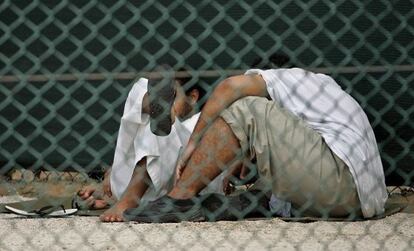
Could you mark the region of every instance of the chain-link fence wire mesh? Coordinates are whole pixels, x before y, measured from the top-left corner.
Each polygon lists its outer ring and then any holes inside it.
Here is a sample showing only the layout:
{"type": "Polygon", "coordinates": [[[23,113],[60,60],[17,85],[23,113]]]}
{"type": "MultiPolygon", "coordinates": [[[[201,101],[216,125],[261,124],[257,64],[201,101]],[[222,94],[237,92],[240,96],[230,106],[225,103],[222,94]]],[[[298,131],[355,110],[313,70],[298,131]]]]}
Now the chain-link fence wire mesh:
{"type": "Polygon", "coordinates": [[[150,71],[157,65],[167,63],[176,68],[188,66],[197,73],[206,89],[230,74],[229,70],[247,69],[259,58],[266,60],[274,53],[286,54],[293,65],[313,68],[330,74],[359,101],[369,116],[379,142],[383,161],[389,182],[411,184],[412,140],[412,114],[413,10],[411,1],[383,1],[373,2],[341,1],[332,3],[324,1],[283,1],[279,3],[271,1],[216,2],[204,1],[198,2],[176,1],[169,3],[115,1],[101,2],[41,1],[23,2],[1,1],[1,117],[2,143],[1,160],[3,173],[15,167],[38,169],[48,168],[85,170],[91,172],[103,164],[109,165],[112,161],[116,135],[123,103],[132,80],[140,73],[150,71]]]}
{"type": "MultiPolygon", "coordinates": [[[[125,102],[135,79],[157,75],[157,65],[167,64],[185,76],[191,75],[190,85],[197,83],[207,92],[206,100],[213,87],[228,76],[240,74],[253,66],[259,68],[267,66],[295,66],[329,74],[349,93],[355,98],[365,111],[375,132],[388,185],[412,185],[413,139],[413,107],[414,4],[410,1],[298,1],[294,0],[276,1],[182,1],[164,2],[144,1],[139,3],[130,1],[30,1],[1,1],[0,6],[0,111],[1,149],[0,153],[1,173],[5,174],[16,167],[34,170],[72,170],[89,173],[102,173],[102,168],[113,163],[117,135],[125,102]]],[[[258,176],[256,170],[249,176],[258,176]]]]}

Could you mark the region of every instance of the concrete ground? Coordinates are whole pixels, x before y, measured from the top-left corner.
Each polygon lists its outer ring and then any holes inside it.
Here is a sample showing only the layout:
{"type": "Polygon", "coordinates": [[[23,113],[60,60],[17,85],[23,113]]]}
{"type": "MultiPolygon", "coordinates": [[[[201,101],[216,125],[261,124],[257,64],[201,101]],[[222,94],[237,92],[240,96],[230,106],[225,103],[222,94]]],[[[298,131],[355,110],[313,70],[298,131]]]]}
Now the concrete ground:
{"type": "MultiPolygon", "coordinates": [[[[72,216],[67,218],[29,219],[10,214],[0,214],[0,250],[145,250],[203,250],[207,249],[222,250],[327,250],[414,250],[414,214],[399,213],[380,220],[359,222],[325,222],[301,223],[285,222],[279,219],[231,222],[226,221],[210,223],[195,223],[189,222],[160,224],[118,223],[100,223],[97,217],[88,217],[72,216]]],[[[0,203],[11,202],[17,197],[0,197],[0,203]]]]}
{"type": "MultiPolygon", "coordinates": [[[[72,216],[65,218],[30,219],[10,214],[0,214],[0,250],[161,250],[203,250],[207,249],[216,250],[329,250],[414,250],[414,209],[410,208],[411,213],[398,213],[380,220],[357,222],[321,222],[305,223],[285,222],[279,219],[268,219],[253,221],[198,223],[189,222],[165,224],[113,223],[101,223],[97,217],[88,217],[72,216]]],[[[7,203],[23,200],[27,197],[34,197],[39,194],[44,195],[56,196],[75,193],[82,186],[91,184],[90,181],[65,180],[61,178],[52,181],[43,182],[36,180],[28,182],[0,181],[0,203],[7,203]]],[[[414,205],[414,194],[411,190],[411,195],[400,199],[405,200],[410,197],[410,206],[414,205]]]]}

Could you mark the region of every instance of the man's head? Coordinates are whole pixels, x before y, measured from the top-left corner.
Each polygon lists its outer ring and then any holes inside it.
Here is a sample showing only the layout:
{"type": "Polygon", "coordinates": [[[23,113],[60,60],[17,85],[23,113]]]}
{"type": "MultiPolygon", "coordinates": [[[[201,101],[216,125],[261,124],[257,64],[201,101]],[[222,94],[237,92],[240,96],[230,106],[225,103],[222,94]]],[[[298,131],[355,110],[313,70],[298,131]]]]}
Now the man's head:
{"type": "Polygon", "coordinates": [[[202,86],[200,86],[199,81],[195,78],[191,76],[189,72],[184,69],[180,69],[177,74],[175,81],[175,85],[176,95],[175,100],[173,106],[173,112],[180,120],[184,120],[190,117],[199,111],[201,107],[200,102],[206,93],[202,86]]]}
{"type": "Polygon", "coordinates": [[[181,120],[184,120],[190,117],[199,111],[199,102],[205,94],[205,92],[195,79],[191,77],[187,71],[179,71],[177,75],[174,78],[174,73],[171,67],[164,65],[157,68],[157,72],[161,75],[161,78],[150,78],[148,84],[148,112],[150,116],[150,124],[151,130],[155,135],[162,136],[170,135],[171,127],[174,122],[175,117],[177,117],[181,120]]]}

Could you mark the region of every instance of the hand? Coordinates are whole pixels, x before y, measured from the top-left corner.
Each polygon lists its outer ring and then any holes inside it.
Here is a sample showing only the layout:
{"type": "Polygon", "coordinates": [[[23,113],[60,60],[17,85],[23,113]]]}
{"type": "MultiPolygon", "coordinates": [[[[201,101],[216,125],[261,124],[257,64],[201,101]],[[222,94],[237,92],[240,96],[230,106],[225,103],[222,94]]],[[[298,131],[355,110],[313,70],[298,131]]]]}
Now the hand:
{"type": "Polygon", "coordinates": [[[81,207],[81,208],[94,209],[103,209],[109,206],[108,201],[104,200],[102,197],[102,192],[100,192],[92,185],[88,185],[90,186],[83,187],[78,193],[79,197],[83,200],[78,202],[81,207]]]}
{"type": "Polygon", "coordinates": [[[78,192],[79,197],[83,200],[79,202],[81,207],[84,208],[94,208],[95,203],[96,199],[95,197],[95,193],[97,190],[95,186],[93,185],[89,185],[84,187],[79,191],[78,192]]]}
{"type": "Polygon", "coordinates": [[[240,179],[240,180],[245,178],[248,171],[248,168],[243,164],[238,164],[233,167],[231,167],[227,175],[224,177],[223,182],[223,191],[225,195],[228,195],[234,192],[235,191],[235,187],[233,183],[234,180],[236,179],[240,179]]]}
{"type": "Polygon", "coordinates": [[[177,163],[176,170],[174,185],[177,185],[177,183],[181,177],[182,174],[184,170],[196,147],[194,143],[190,140],[188,144],[185,148],[180,157],[177,163]]]}
{"type": "Polygon", "coordinates": [[[93,186],[86,186],[82,188],[82,189],[78,191],[78,195],[84,200],[86,200],[90,198],[91,197],[93,197],[93,194],[96,190],[97,189],[93,186]]]}

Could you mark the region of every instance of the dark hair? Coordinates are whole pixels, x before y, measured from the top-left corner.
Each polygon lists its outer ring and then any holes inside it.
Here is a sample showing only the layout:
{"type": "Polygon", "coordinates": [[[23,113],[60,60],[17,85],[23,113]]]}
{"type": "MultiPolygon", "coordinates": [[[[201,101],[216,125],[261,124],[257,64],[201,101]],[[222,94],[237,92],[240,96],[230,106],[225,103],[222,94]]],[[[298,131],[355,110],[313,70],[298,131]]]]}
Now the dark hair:
{"type": "Polygon", "coordinates": [[[202,85],[201,86],[201,82],[198,76],[194,76],[190,71],[183,67],[178,70],[178,72],[175,78],[177,81],[183,88],[187,96],[188,95],[189,95],[192,90],[197,90],[199,93],[199,98],[198,103],[201,108],[203,102],[205,102],[204,98],[206,95],[206,88],[209,88],[202,85]]]}

